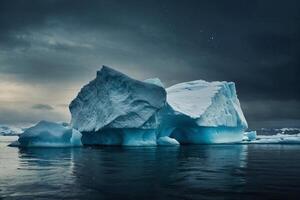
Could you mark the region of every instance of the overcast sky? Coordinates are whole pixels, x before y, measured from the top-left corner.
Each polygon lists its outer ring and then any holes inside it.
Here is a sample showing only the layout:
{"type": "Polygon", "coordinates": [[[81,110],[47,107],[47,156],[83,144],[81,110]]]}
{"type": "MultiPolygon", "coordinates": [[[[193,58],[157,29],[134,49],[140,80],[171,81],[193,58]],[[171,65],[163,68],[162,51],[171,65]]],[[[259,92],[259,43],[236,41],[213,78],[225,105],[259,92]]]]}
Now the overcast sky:
{"type": "Polygon", "coordinates": [[[19,124],[34,123],[42,119],[58,121],[70,121],[68,104],[74,98],[81,87],[95,77],[97,71],[104,65],[112,67],[140,80],[152,77],[158,77],[168,86],[180,82],[198,79],[235,81],[239,98],[250,127],[300,127],[300,85],[299,81],[300,63],[300,4],[298,0],[251,0],[221,1],[213,0],[201,1],[149,0],[125,1],[103,0],[93,1],[71,0],[19,0],[0,0],[0,124],[19,124]]]}

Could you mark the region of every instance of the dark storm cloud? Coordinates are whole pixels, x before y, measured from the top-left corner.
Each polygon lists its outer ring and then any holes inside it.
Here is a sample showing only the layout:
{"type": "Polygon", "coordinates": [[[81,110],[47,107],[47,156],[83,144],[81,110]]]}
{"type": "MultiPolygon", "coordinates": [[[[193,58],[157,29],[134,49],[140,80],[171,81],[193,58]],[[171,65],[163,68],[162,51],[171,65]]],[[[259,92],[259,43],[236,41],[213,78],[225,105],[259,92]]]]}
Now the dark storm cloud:
{"type": "Polygon", "coordinates": [[[154,76],[160,77],[167,86],[178,82],[196,79],[217,80],[226,80],[236,82],[239,96],[251,125],[255,125],[256,121],[293,120],[300,120],[300,85],[297,78],[300,73],[300,6],[297,0],[279,1],[264,0],[244,1],[173,1],[169,0],[159,1],[92,1],[66,0],[58,1],[54,0],[38,1],[29,0],[11,1],[0,1],[0,73],[14,75],[17,81],[33,84],[53,84],[57,86],[80,85],[94,77],[95,72],[103,64],[110,65],[132,76],[142,79],[154,76]]]}
{"type": "Polygon", "coordinates": [[[286,124],[290,120],[290,126],[299,126],[300,121],[299,119],[300,101],[296,100],[285,101],[283,102],[279,100],[263,100],[257,99],[259,100],[247,101],[242,104],[243,111],[247,114],[247,120],[251,128],[258,128],[263,126],[263,123],[267,122],[271,123],[269,125],[273,127],[280,127],[284,126],[281,121],[285,121],[286,124]],[[271,122],[277,122],[272,124],[271,122]]]}
{"type": "Polygon", "coordinates": [[[33,109],[44,110],[51,110],[55,109],[51,106],[47,104],[36,104],[32,106],[33,109]]]}
{"type": "Polygon", "coordinates": [[[32,111],[33,110],[22,109],[4,108],[0,108],[0,120],[1,124],[11,124],[30,125],[42,120],[59,121],[65,121],[65,117],[63,116],[59,113],[51,112],[47,112],[45,116],[45,114],[44,110],[39,110],[39,109],[32,111]]]}

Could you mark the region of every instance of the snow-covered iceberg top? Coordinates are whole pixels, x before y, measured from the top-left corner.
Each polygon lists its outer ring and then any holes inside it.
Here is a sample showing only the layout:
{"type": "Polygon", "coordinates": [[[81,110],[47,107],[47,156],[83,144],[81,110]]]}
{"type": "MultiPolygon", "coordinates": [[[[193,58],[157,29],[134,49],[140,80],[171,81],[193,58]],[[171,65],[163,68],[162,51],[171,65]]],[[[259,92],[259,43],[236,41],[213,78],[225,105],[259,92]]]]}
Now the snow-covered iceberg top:
{"type": "MultiPolygon", "coordinates": [[[[78,95],[71,103],[69,107],[71,114],[71,125],[76,129],[83,132],[97,131],[104,128],[133,128],[152,129],[158,126],[156,117],[157,111],[165,105],[166,99],[166,92],[164,88],[155,84],[151,80],[150,83],[133,79],[122,73],[105,66],[103,66],[101,70],[97,72],[96,78],[82,88],[78,95]]],[[[155,83],[158,80],[154,80],[155,83]]]]}
{"type": "Polygon", "coordinates": [[[235,85],[233,82],[224,82],[226,81],[218,82],[209,82],[201,80],[197,80],[195,81],[180,83],[172,86],[166,89],[167,93],[167,101],[168,105],[172,108],[176,115],[182,115],[187,116],[195,120],[195,121],[198,126],[215,127],[223,126],[230,127],[236,127],[240,126],[246,128],[247,128],[247,123],[242,111],[240,105],[239,101],[237,97],[235,85]]]}
{"type": "Polygon", "coordinates": [[[81,140],[81,133],[76,130],[64,125],[52,122],[44,121],[40,121],[39,123],[34,126],[27,129],[19,136],[18,142],[13,143],[11,146],[30,147],[65,147],[80,146],[82,145],[81,140]]]}

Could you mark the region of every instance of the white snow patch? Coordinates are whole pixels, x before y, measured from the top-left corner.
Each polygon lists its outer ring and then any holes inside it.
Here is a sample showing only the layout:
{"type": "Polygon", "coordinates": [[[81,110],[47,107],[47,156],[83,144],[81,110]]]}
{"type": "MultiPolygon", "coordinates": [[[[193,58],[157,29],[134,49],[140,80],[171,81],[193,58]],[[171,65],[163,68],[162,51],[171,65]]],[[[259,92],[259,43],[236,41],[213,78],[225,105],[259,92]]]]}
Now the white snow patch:
{"type": "Polygon", "coordinates": [[[176,139],[165,136],[166,137],[162,137],[158,138],[157,143],[157,145],[164,146],[168,146],[179,145],[179,143],[176,139]]]}

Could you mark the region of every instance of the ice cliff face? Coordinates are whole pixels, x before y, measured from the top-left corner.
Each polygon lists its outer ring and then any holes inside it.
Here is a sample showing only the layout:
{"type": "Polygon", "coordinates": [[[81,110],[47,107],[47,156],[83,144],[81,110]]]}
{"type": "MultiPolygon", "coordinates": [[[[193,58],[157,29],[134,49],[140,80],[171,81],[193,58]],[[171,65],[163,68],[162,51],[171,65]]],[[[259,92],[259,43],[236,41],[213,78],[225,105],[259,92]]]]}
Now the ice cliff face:
{"type": "Polygon", "coordinates": [[[72,117],[71,123],[73,127],[83,132],[97,131],[104,128],[116,128],[121,129],[130,128],[153,129],[157,128],[157,124],[156,113],[165,105],[166,97],[166,92],[163,88],[155,84],[139,81],[131,78],[119,72],[104,66],[101,70],[97,72],[97,77],[88,84],[83,87],[76,98],[71,103],[69,107],[72,117]]]}
{"type": "Polygon", "coordinates": [[[82,132],[83,136],[82,140],[84,144],[117,145],[156,145],[156,130],[159,125],[157,118],[158,111],[165,106],[166,100],[166,91],[160,84],[162,83],[157,79],[152,79],[144,82],[133,79],[124,74],[104,66],[101,70],[97,72],[97,77],[92,81],[81,89],[78,95],[71,103],[69,107],[72,117],[71,122],[72,126],[82,132]]]}

